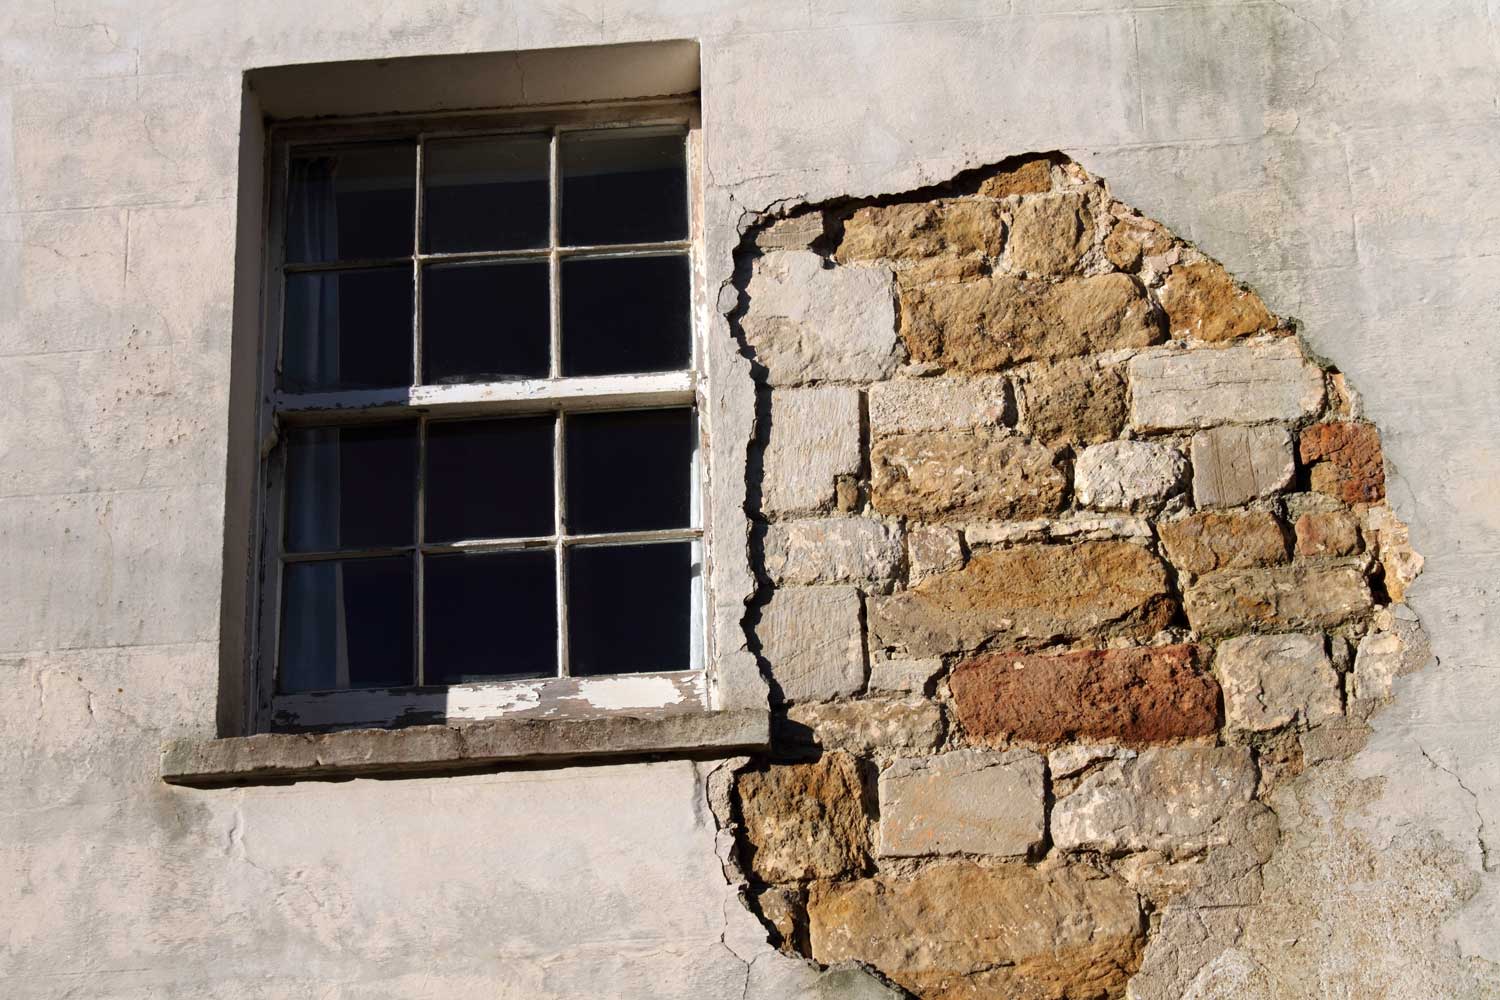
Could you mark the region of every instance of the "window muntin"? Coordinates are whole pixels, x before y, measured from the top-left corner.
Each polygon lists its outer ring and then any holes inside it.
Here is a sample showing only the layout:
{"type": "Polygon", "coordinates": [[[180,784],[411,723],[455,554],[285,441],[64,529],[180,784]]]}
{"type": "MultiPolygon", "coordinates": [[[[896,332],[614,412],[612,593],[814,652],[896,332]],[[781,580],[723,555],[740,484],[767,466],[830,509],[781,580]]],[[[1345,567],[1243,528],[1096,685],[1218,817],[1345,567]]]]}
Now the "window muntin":
{"type": "Polygon", "coordinates": [[[282,333],[274,411],[284,433],[269,476],[280,518],[268,606],[278,615],[274,694],[701,669],[702,535],[698,519],[698,433],[695,402],[690,223],[684,126],[628,126],[483,135],[430,135],[291,149],[288,156],[282,333]],[[622,217],[574,221],[568,233],[615,242],[564,243],[564,219],[609,213],[613,197],[622,217]],[[396,204],[410,192],[410,221],[402,221],[396,204]],[[410,152],[410,177],[395,167],[410,152]],[[410,241],[398,256],[393,232],[410,241]],[[371,217],[345,222],[345,209],[371,217]]]}

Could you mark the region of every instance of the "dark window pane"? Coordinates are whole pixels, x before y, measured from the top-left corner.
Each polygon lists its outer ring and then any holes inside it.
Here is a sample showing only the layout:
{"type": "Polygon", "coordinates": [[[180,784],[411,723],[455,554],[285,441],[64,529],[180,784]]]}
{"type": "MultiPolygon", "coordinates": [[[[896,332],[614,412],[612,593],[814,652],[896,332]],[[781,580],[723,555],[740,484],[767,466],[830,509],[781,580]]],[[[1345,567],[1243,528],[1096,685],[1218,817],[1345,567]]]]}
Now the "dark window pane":
{"type": "Polygon", "coordinates": [[[407,256],[412,254],[415,201],[415,146],[411,142],[357,145],[309,152],[291,158],[288,192],[286,255],[287,262],[325,262],[407,256]]]}
{"type": "Polygon", "coordinates": [[[444,554],[427,556],[424,571],[425,635],[424,666],[427,684],[450,684],[501,678],[553,676],[556,672],[557,634],[555,556],[551,550],[477,554],[444,554]]]}
{"type": "Polygon", "coordinates": [[[281,387],[294,392],[356,388],[386,388],[411,384],[412,333],[412,276],[409,268],[384,268],[288,275],[286,281],[284,341],[282,355],[281,387]]]}
{"type": "Polygon", "coordinates": [[[543,135],[437,140],[428,142],[424,151],[424,220],[426,249],[430,252],[447,252],[527,248],[547,245],[550,222],[548,187],[549,137],[543,135]]]}
{"type": "Polygon", "coordinates": [[[691,518],[692,458],[697,433],[692,409],[676,409],[569,415],[565,427],[567,510],[566,517],[569,533],[576,534],[689,527],[691,518]]]}
{"type": "Polygon", "coordinates": [[[423,292],[423,382],[446,383],[545,377],[549,372],[550,348],[548,266],[545,262],[444,265],[425,268],[423,292]]]}
{"type": "Polygon", "coordinates": [[[338,688],[403,686],[413,683],[413,576],[410,556],[290,564],[285,568],[282,640],[278,686],[282,693],[338,688]]]}
{"type": "Polygon", "coordinates": [[[568,552],[569,652],[571,674],[577,676],[690,669],[692,633],[690,622],[692,588],[698,584],[691,541],[628,546],[578,547],[568,552]]]}
{"type": "Polygon", "coordinates": [[[432,423],[428,425],[425,506],[425,536],[428,541],[443,542],[470,539],[550,536],[554,529],[553,486],[553,451],[554,417],[550,416],[432,423]]]}
{"type": "Polygon", "coordinates": [[[562,238],[564,244],[574,246],[646,242],[686,239],[688,232],[684,133],[654,129],[614,129],[567,133],[560,139],[562,238]]]}
{"type": "Polygon", "coordinates": [[[416,426],[413,422],[345,427],[331,427],[291,430],[287,438],[287,471],[286,546],[289,551],[329,551],[411,544],[413,537],[415,505],[416,426]]]}
{"type": "Polygon", "coordinates": [[[688,257],[673,255],[656,257],[566,260],[561,267],[562,365],[564,375],[596,375],[666,371],[687,369],[691,355],[688,257]]]}

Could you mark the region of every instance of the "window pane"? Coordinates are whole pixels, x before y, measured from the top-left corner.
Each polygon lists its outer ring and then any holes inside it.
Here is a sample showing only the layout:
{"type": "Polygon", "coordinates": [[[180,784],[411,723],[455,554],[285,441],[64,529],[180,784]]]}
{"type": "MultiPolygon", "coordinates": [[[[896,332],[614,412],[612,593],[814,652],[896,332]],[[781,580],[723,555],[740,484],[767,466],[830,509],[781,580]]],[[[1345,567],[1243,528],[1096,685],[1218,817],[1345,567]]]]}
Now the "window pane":
{"type": "Polygon", "coordinates": [[[628,546],[578,547],[568,551],[568,586],[570,674],[577,676],[623,673],[686,670],[692,667],[691,595],[698,575],[691,541],[628,546]]]}
{"type": "Polygon", "coordinates": [[[552,676],[556,674],[557,634],[555,554],[549,550],[477,554],[444,554],[427,556],[424,571],[425,634],[424,665],[427,684],[447,684],[503,678],[552,676]]]}
{"type": "Polygon", "coordinates": [[[407,256],[412,254],[415,201],[415,144],[409,142],[355,145],[295,155],[290,162],[287,215],[286,258],[288,262],[325,262],[407,256]]]}
{"type": "Polygon", "coordinates": [[[512,249],[547,246],[550,223],[548,184],[550,138],[543,135],[436,140],[427,143],[424,152],[424,221],[426,248],[430,252],[512,249]]]}
{"type": "Polygon", "coordinates": [[[681,130],[639,129],[611,129],[564,133],[560,141],[562,239],[565,245],[575,246],[648,242],[686,239],[688,232],[685,137],[681,130]]]}
{"type": "Polygon", "coordinates": [[[383,388],[410,385],[412,364],[412,276],[409,267],[289,274],[286,280],[285,317],[281,383],[284,389],[295,392],[359,388],[383,388]]]}
{"type": "Polygon", "coordinates": [[[668,371],[688,368],[691,356],[688,258],[684,255],[634,258],[578,259],[564,261],[561,268],[562,366],[564,375],[596,375],[668,371]]]}
{"type": "Polygon", "coordinates": [[[282,639],[278,686],[282,693],[339,688],[404,686],[413,683],[413,576],[410,556],[290,564],[285,567],[282,639]]]}
{"type": "Polygon", "coordinates": [[[545,377],[550,370],[550,344],[548,266],[545,262],[429,266],[424,272],[423,325],[424,383],[447,383],[545,377]]]}
{"type": "Polygon", "coordinates": [[[554,529],[553,486],[554,416],[541,417],[435,422],[428,425],[425,506],[425,536],[428,541],[443,542],[471,539],[550,536],[554,529]]]}
{"type": "Polygon", "coordinates": [[[567,515],[568,532],[575,534],[690,527],[693,463],[696,429],[691,408],[569,415],[565,425],[567,515]]]}
{"type": "Polygon", "coordinates": [[[294,429],[287,436],[287,472],[286,545],[288,552],[329,551],[412,544],[415,515],[416,423],[294,429]]]}

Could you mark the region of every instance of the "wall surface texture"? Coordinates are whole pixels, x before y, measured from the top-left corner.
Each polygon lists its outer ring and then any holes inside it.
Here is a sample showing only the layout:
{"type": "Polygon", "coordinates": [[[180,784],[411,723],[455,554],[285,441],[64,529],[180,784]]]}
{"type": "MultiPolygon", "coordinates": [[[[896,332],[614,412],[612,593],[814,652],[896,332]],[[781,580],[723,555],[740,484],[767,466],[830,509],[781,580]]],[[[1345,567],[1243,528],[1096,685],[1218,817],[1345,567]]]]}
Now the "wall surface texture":
{"type": "MultiPolygon", "coordinates": [[[[1426,562],[1398,618],[1370,622],[1393,635],[1419,617],[1436,662],[1398,678],[1361,747],[1264,790],[1277,822],[1273,846],[1251,837],[1261,894],[1184,914],[1172,949],[1146,954],[1140,996],[1430,998],[1500,997],[1500,678],[1491,588],[1500,571],[1496,313],[1500,303],[1500,10],[1482,0],[1139,3],[1122,0],[471,2],[180,3],[173,0],[18,0],[0,9],[0,441],[0,781],[0,994],[19,997],[881,997],[888,989],[854,968],[820,975],[777,948],[737,892],[738,858],[722,825],[742,821],[748,770],[682,761],[424,779],[308,783],[210,791],[167,787],[156,777],[161,739],[215,734],[243,72],[292,63],[690,38],[701,41],[707,264],[725,314],[736,314],[741,236],[781,208],[901,195],[1022,153],[1055,150],[1254,288],[1318,367],[1335,367],[1362,393],[1362,418],[1380,428],[1388,502],[1426,562]]],[[[1049,893],[1096,902],[1096,926],[1134,934],[1109,895],[1053,870],[1049,893]]],[[[1080,764],[1079,786],[1150,780],[1142,757],[1080,764]]],[[[750,382],[740,316],[718,315],[707,335],[750,382]]],[[[824,752],[818,782],[849,789],[868,781],[824,752]]],[[[863,346],[867,383],[901,358],[863,346]]],[[[817,957],[880,959],[825,940],[817,957]]],[[[1066,997],[1118,994],[1114,980],[1076,987],[1066,997]]],[[[952,897],[935,883],[927,907],[952,897]]]]}

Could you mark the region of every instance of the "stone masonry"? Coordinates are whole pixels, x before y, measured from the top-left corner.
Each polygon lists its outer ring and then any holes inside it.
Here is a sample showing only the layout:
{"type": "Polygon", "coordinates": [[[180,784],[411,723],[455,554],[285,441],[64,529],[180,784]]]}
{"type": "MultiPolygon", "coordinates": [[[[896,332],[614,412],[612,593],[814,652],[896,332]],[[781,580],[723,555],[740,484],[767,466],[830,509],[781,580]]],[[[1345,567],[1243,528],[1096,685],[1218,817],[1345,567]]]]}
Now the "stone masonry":
{"type": "Polygon", "coordinates": [[[1369,714],[1390,698],[1392,678],[1419,668],[1429,656],[1414,616],[1398,601],[1421,564],[1387,506],[1378,430],[1353,411],[1343,377],[1304,352],[1293,327],[1205,254],[1112,198],[1106,186],[1060,156],[1026,158],[928,190],[877,201],[797,207],[752,229],[744,245],[735,323],[742,350],[757,368],[763,425],[752,451],[755,556],[762,586],[746,627],[777,701],[773,751],[739,771],[731,825],[750,903],[781,947],[823,963],[864,962],[918,998],[1049,1000],[1182,996],[1171,958],[1223,924],[1223,907],[1255,903],[1278,833],[1268,797],[1300,772],[1353,752],[1369,714]]]}

